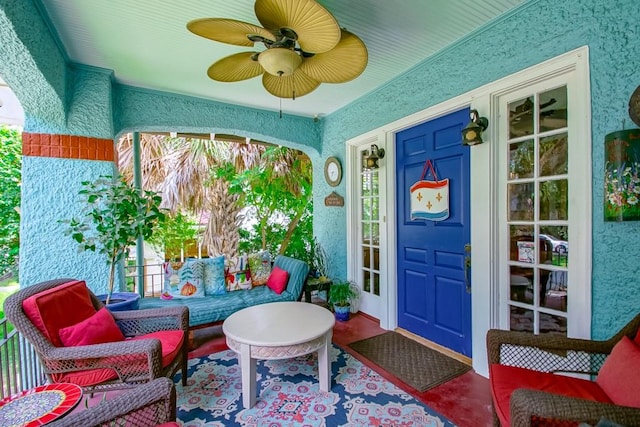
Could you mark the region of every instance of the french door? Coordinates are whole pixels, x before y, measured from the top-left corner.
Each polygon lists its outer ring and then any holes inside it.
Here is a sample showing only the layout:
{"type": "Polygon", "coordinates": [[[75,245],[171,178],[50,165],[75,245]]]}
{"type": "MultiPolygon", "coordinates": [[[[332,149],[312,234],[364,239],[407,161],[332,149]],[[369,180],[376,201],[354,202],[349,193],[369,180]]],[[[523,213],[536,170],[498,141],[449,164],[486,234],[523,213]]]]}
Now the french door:
{"type": "Polygon", "coordinates": [[[539,334],[555,334],[565,336],[583,336],[583,324],[590,321],[583,313],[591,313],[584,297],[590,290],[590,277],[586,277],[581,265],[588,265],[589,252],[583,240],[590,237],[589,216],[581,202],[581,195],[590,193],[591,176],[581,165],[590,160],[591,141],[578,139],[577,126],[587,126],[575,112],[577,100],[574,82],[570,75],[562,75],[513,91],[498,98],[499,119],[498,140],[499,205],[500,261],[500,324],[501,328],[539,334]]]}
{"type": "Polygon", "coordinates": [[[357,224],[358,236],[356,248],[357,256],[356,280],[361,288],[360,305],[360,310],[376,318],[380,318],[383,309],[382,305],[381,290],[382,283],[381,276],[381,252],[383,248],[384,237],[381,233],[384,226],[384,208],[381,202],[381,186],[385,176],[381,173],[385,169],[366,167],[366,159],[371,153],[370,145],[357,147],[357,197],[358,201],[357,208],[357,224]]]}

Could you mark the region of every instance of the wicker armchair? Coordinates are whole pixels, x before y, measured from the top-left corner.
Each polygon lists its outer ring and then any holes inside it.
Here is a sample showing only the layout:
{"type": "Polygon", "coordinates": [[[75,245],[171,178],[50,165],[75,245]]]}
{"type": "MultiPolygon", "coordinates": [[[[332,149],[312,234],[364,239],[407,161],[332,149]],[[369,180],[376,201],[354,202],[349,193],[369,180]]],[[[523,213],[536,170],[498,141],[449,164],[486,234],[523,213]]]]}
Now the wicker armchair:
{"type": "Polygon", "coordinates": [[[85,410],[75,411],[47,425],[51,427],[77,427],[122,426],[151,427],[176,420],[176,399],[175,388],[171,380],[164,378],[158,378],[146,384],[141,385],[127,391],[111,400],[107,400],[85,410]]]}
{"type": "MultiPolygon", "coordinates": [[[[489,330],[486,337],[489,364],[508,365],[542,372],[587,374],[592,379],[596,377],[601,366],[616,344],[625,336],[633,340],[640,326],[640,315],[637,315],[613,337],[605,341],[593,341],[553,335],[533,335],[528,333],[502,330],[489,330]]],[[[581,422],[596,425],[602,417],[625,426],[640,426],[640,409],[567,396],[524,388],[516,388],[511,395],[509,402],[511,426],[547,425],[556,426],[576,425],[581,422]]],[[[496,411],[495,383],[491,382],[495,425],[500,424],[496,411]]]]}
{"type": "MultiPolygon", "coordinates": [[[[162,349],[159,339],[127,339],[121,341],[69,347],[57,346],[32,322],[23,309],[23,302],[29,297],[71,282],[74,279],[59,279],[40,283],[20,290],[5,300],[4,308],[6,317],[25,338],[32,344],[38,354],[49,382],[71,382],[64,376],[91,375],[95,373],[108,373],[106,380],[89,385],[78,382],[85,392],[106,390],[131,387],[163,376],[171,378],[178,370],[182,369],[182,383],[186,385],[188,345],[188,309],[184,307],[171,307],[145,310],[123,311],[111,313],[125,338],[131,338],[164,331],[183,331],[182,344],[171,360],[168,356],[163,365],[162,349]]],[[[96,311],[105,306],[89,289],[90,302],[96,311]]]]}

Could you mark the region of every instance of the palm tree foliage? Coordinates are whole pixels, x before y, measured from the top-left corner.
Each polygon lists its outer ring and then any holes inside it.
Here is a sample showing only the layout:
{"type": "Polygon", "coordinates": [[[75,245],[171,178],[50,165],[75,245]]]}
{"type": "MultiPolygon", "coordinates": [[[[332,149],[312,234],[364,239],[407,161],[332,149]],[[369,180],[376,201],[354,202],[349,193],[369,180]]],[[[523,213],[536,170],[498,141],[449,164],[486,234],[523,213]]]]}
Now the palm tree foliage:
{"type": "MultiPolygon", "coordinates": [[[[268,249],[272,253],[284,253],[305,258],[312,233],[311,215],[312,211],[311,186],[312,171],[309,158],[297,150],[281,147],[192,138],[174,138],[151,134],[141,134],[141,161],[143,188],[152,189],[162,194],[162,206],[176,215],[180,212],[190,212],[206,223],[201,238],[210,256],[220,255],[231,256],[258,249],[268,249]]],[[[119,168],[128,181],[133,179],[133,146],[131,134],[119,140],[119,168]]]]}

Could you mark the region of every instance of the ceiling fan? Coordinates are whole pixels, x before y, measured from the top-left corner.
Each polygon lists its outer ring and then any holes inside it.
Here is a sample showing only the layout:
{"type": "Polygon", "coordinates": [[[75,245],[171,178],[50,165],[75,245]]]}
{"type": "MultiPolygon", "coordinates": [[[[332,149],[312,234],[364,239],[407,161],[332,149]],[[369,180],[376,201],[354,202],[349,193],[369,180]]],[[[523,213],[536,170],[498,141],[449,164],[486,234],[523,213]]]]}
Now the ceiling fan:
{"type": "Polygon", "coordinates": [[[339,27],[338,23],[331,13],[314,0],[256,0],[254,9],[257,17],[263,27],[232,19],[218,18],[197,19],[189,22],[186,27],[195,34],[212,40],[233,45],[253,47],[255,43],[263,43],[266,49],[259,52],[242,52],[222,58],[209,67],[208,76],[214,80],[224,82],[237,82],[262,75],[262,83],[267,91],[277,97],[294,99],[312,92],[322,83],[341,83],[349,81],[360,75],[367,65],[368,55],[365,45],[357,36],[339,27]]]}

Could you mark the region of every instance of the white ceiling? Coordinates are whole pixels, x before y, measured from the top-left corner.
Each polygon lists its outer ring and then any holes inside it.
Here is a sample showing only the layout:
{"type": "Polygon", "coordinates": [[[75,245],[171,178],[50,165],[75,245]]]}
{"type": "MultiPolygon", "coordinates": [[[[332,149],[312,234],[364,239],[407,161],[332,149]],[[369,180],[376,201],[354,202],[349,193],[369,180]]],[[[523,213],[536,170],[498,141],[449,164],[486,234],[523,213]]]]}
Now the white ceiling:
{"type": "MultiPolygon", "coordinates": [[[[224,56],[243,51],[261,50],[261,44],[251,48],[229,45],[198,37],[187,30],[186,25],[190,20],[207,17],[231,18],[260,25],[254,13],[254,0],[40,0],[71,61],[113,70],[116,80],[123,84],[193,96],[229,103],[270,110],[279,110],[281,101],[264,90],[259,77],[241,82],[223,83],[210,80],[205,73],[211,64],[224,56]]],[[[282,112],[312,117],[328,115],[380,86],[501,14],[527,0],[320,0],[343,27],[359,36],[368,48],[369,62],[365,71],[353,81],[340,84],[322,84],[313,92],[296,100],[282,99],[282,112]]]]}

